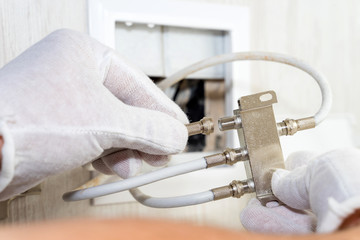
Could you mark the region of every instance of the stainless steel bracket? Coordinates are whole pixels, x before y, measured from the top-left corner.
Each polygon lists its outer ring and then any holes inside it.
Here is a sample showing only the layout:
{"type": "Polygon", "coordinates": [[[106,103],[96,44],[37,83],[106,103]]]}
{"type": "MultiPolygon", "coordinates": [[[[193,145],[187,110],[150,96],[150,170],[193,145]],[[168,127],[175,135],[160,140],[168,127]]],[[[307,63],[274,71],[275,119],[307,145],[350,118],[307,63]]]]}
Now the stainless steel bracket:
{"type": "Polygon", "coordinates": [[[273,194],[271,187],[271,180],[273,171],[277,168],[284,168],[284,160],[280,143],[277,124],[275,119],[272,105],[278,101],[274,91],[268,91],[242,97],[238,101],[239,109],[234,110],[234,116],[225,118],[219,120],[219,128],[222,130],[233,129],[237,130],[241,147],[247,150],[249,160],[244,162],[248,179],[253,179],[256,196],[263,205],[270,201],[279,201],[273,194]]]}

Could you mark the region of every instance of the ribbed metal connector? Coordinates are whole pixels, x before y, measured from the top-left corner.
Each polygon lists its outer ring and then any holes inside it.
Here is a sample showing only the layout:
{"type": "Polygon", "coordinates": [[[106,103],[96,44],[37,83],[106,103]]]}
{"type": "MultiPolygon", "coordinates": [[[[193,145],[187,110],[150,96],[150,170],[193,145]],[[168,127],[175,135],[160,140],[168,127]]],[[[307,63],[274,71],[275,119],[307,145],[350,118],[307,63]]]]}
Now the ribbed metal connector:
{"type": "Polygon", "coordinates": [[[315,119],[312,117],[307,117],[309,118],[297,119],[299,120],[290,119],[286,119],[283,121],[277,124],[279,136],[289,135],[293,135],[299,131],[308,129],[315,128],[315,119]]]}
{"type": "Polygon", "coordinates": [[[213,192],[214,196],[214,200],[218,200],[230,197],[239,198],[245,194],[247,193],[251,193],[255,191],[254,186],[252,179],[247,179],[249,180],[237,181],[235,180],[231,182],[228,186],[225,186],[217,188],[210,190],[213,192]]]}
{"type": "Polygon", "coordinates": [[[248,180],[238,181],[235,180],[231,182],[230,186],[232,187],[233,193],[233,197],[238,198],[239,198],[245,194],[246,193],[251,193],[255,191],[253,179],[248,179],[248,180]]]}
{"type": "Polygon", "coordinates": [[[228,148],[224,151],[224,155],[226,156],[226,164],[231,165],[232,165],[240,161],[244,161],[249,160],[248,152],[246,148],[240,148],[232,149],[228,148]]]}
{"type": "Polygon", "coordinates": [[[207,163],[207,168],[225,164],[230,165],[232,165],[240,161],[245,161],[249,159],[247,150],[245,148],[241,148],[233,149],[228,148],[222,153],[220,153],[212,155],[206,156],[205,159],[207,163]]]}
{"type": "Polygon", "coordinates": [[[214,124],[212,118],[206,117],[205,117],[199,121],[191,123],[186,125],[188,131],[188,135],[190,136],[200,134],[208,135],[214,132],[214,124]]]}

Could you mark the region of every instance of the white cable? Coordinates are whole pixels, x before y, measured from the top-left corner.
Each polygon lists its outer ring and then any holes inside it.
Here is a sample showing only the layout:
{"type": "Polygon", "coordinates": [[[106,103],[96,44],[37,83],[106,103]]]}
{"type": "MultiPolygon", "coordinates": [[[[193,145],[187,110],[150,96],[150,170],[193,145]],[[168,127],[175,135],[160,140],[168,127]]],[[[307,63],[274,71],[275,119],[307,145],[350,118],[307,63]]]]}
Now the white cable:
{"type": "Polygon", "coordinates": [[[211,57],[191,65],[181,70],[160,82],[159,82],[158,86],[163,90],[183,79],[187,76],[202,69],[215,65],[228,62],[242,60],[257,60],[277,62],[293,66],[302,70],[306,72],[311,76],[312,76],[319,86],[322,94],[322,101],[320,109],[318,111],[314,116],[316,125],[323,121],[328,114],[330,110],[332,102],[332,95],[331,90],[329,84],[324,76],[319,72],[306,63],[300,60],[290,56],[282,54],[277,53],[265,52],[238,52],[211,57]]]}
{"type": "MultiPolygon", "coordinates": [[[[89,188],[81,189],[65,193],[62,198],[66,201],[74,201],[93,198],[132,189],[131,192],[135,199],[147,206],[160,208],[185,206],[208,202],[214,199],[213,191],[208,191],[200,193],[176,197],[164,198],[154,198],[146,195],[136,188],[151,183],[171,177],[198,170],[207,168],[206,160],[202,158],[187,163],[165,168],[149,173],[127,179],[117,182],[89,188]]],[[[239,60],[258,60],[278,62],[296,67],[306,72],[315,79],[319,86],[322,94],[322,101],[320,109],[314,116],[316,125],[325,119],[330,110],[332,99],[332,94],[328,83],[324,76],[309,65],[296,58],[281,54],[265,52],[241,52],[216,56],[196,63],[176,73],[160,82],[158,86],[163,89],[167,88],[181,80],[192,73],[211,66],[223,63],[239,60]]]]}
{"type": "Polygon", "coordinates": [[[160,208],[170,208],[188,206],[193,205],[200,204],[212,201],[214,200],[214,195],[212,191],[207,191],[194,194],[191,194],[182,196],[163,198],[159,198],[151,197],[143,193],[139,190],[139,189],[135,188],[130,190],[130,192],[135,199],[140,203],[144,205],[149,207],[160,208]]]}
{"type": "Polygon", "coordinates": [[[88,188],[76,190],[68,192],[63,195],[63,199],[66,201],[74,201],[94,198],[135,188],[141,186],[161,180],[171,177],[195,171],[207,168],[207,164],[206,161],[203,157],[199,159],[184,163],[169,167],[164,168],[148,173],[116,182],[88,188]]]}

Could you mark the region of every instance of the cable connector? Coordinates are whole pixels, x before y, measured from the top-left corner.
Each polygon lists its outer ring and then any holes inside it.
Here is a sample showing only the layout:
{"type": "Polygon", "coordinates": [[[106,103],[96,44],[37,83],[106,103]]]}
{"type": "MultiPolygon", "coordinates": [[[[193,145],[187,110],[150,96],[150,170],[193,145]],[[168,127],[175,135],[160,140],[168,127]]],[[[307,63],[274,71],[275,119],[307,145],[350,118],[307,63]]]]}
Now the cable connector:
{"type": "Polygon", "coordinates": [[[224,117],[219,119],[218,122],[218,126],[220,131],[232,130],[233,129],[238,129],[242,127],[241,121],[241,117],[238,115],[233,115],[235,116],[228,117],[224,117]]]}
{"type": "Polygon", "coordinates": [[[297,132],[303,130],[314,128],[315,128],[315,119],[312,117],[307,117],[309,118],[297,119],[299,120],[290,119],[286,119],[283,121],[277,124],[279,136],[289,135],[293,135],[297,132]]]}
{"type": "Polygon", "coordinates": [[[230,165],[232,165],[240,161],[244,161],[249,160],[249,158],[248,153],[246,148],[240,148],[232,149],[228,148],[223,152],[224,156],[225,154],[226,160],[225,164],[230,165]]]}
{"type": "Polygon", "coordinates": [[[190,136],[200,134],[208,135],[214,132],[214,124],[212,118],[207,117],[203,117],[200,121],[195,122],[185,125],[187,128],[188,132],[188,136],[190,136]]]}
{"type": "Polygon", "coordinates": [[[222,153],[220,153],[204,157],[207,163],[207,168],[225,164],[230,165],[232,165],[240,161],[245,161],[249,159],[247,150],[245,148],[241,148],[233,149],[228,148],[222,153]]]}
{"type": "Polygon", "coordinates": [[[213,192],[214,196],[214,201],[230,197],[239,198],[245,194],[247,193],[251,193],[255,191],[254,187],[254,183],[251,178],[246,180],[240,181],[233,180],[229,185],[217,188],[210,190],[213,192]]]}

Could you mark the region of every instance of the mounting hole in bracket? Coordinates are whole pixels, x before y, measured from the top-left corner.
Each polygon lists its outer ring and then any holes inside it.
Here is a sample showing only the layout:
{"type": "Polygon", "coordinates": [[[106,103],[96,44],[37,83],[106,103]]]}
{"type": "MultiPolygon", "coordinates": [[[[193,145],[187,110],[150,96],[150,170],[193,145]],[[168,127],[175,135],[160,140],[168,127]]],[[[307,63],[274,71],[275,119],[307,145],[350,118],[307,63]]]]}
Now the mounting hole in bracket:
{"type": "Polygon", "coordinates": [[[259,98],[261,102],[265,102],[269,101],[273,98],[272,94],[268,93],[261,95],[259,98]]]}

